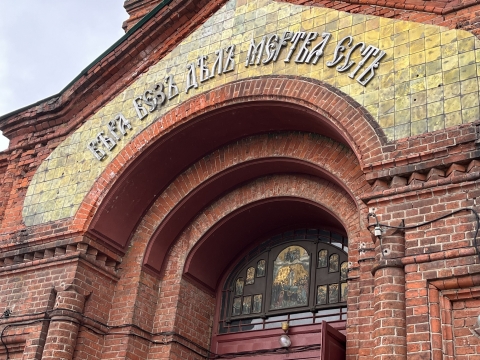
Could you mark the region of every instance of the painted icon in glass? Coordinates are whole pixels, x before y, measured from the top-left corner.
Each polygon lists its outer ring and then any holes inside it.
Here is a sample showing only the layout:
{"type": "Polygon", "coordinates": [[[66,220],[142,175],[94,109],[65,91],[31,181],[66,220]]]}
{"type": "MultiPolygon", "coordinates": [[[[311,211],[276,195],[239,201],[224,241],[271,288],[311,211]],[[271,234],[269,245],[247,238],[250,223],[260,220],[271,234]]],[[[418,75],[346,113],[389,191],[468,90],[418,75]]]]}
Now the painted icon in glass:
{"type": "Polygon", "coordinates": [[[235,294],[236,296],[241,295],[243,294],[244,282],[243,278],[239,278],[236,280],[235,287],[235,294]]]}
{"type": "Polygon", "coordinates": [[[273,264],[273,278],[271,304],[270,305],[271,309],[280,309],[292,307],[308,305],[309,282],[310,257],[305,249],[299,246],[289,246],[280,252],[273,264]]]}
{"type": "Polygon", "coordinates": [[[232,316],[236,316],[241,314],[241,305],[242,307],[241,301],[241,297],[237,298],[234,298],[232,310],[232,316]]]}
{"type": "Polygon", "coordinates": [[[330,257],[329,272],[337,272],[339,269],[339,255],[337,254],[332,254],[330,257]]]}
{"type": "Polygon", "coordinates": [[[338,303],[339,293],[339,285],[337,284],[330,284],[328,287],[329,293],[328,295],[330,304],[334,303],[338,303]]]}
{"type": "Polygon", "coordinates": [[[324,249],[322,250],[320,250],[318,254],[318,267],[321,268],[327,267],[328,261],[328,251],[324,249]]]}
{"type": "Polygon", "coordinates": [[[346,281],[348,276],[348,264],[347,262],[343,262],[340,267],[340,280],[342,281],[346,281]]]}
{"type": "Polygon", "coordinates": [[[260,277],[265,276],[265,260],[261,259],[263,260],[259,260],[257,264],[257,277],[260,277]]]}
{"type": "Polygon", "coordinates": [[[340,301],[342,302],[346,302],[347,301],[348,291],[348,287],[347,283],[342,283],[341,286],[341,297],[340,301]]]}
{"type": "Polygon", "coordinates": [[[327,285],[322,285],[317,287],[317,305],[322,305],[327,303],[327,285]]]}
{"type": "Polygon", "coordinates": [[[253,284],[255,280],[255,268],[253,267],[249,267],[247,270],[246,282],[244,283],[247,285],[253,284]]]}
{"type": "Polygon", "coordinates": [[[258,295],[254,295],[253,302],[253,308],[252,312],[255,313],[260,313],[262,309],[262,295],[260,294],[258,295]]]}
{"type": "Polygon", "coordinates": [[[243,299],[243,307],[242,314],[250,314],[251,312],[251,303],[252,297],[250,296],[245,296],[243,299]]]}

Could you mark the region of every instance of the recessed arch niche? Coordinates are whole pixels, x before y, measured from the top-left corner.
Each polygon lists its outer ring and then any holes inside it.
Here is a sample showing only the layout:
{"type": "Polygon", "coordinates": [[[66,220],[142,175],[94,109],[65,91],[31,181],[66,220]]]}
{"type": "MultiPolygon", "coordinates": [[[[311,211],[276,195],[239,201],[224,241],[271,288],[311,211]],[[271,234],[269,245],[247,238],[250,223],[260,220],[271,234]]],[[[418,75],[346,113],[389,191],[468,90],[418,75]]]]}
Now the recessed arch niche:
{"type": "Polygon", "coordinates": [[[185,263],[184,276],[202,285],[213,292],[222,282],[225,275],[236,261],[269,237],[288,230],[299,228],[318,228],[329,229],[345,236],[346,232],[342,223],[337,216],[325,207],[308,199],[289,197],[280,197],[261,200],[243,207],[225,217],[211,228],[197,243],[190,253],[185,263]],[[210,259],[215,259],[214,263],[210,259]]]}

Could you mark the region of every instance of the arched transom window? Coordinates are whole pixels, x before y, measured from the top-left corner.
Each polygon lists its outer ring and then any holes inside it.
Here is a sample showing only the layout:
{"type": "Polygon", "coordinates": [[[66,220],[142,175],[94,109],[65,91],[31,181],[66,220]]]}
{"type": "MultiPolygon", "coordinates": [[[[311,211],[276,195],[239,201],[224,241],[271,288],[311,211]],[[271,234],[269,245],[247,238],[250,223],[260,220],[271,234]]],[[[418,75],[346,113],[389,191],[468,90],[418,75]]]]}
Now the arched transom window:
{"type": "Polygon", "coordinates": [[[303,229],[285,233],[272,237],[254,250],[235,267],[225,284],[223,291],[219,333],[226,333],[278,327],[281,322],[287,320],[293,325],[311,324],[323,321],[346,319],[347,281],[348,264],[347,260],[348,242],[346,237],[328,231],[313,229],[303,229]]]}

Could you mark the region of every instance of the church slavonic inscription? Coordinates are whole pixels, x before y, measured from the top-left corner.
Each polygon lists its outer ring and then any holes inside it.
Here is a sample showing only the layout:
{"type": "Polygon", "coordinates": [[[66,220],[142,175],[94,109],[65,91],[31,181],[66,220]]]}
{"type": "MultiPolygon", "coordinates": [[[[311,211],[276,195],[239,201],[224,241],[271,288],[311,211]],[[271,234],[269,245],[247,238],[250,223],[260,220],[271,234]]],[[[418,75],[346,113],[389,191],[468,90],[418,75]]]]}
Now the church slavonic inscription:
{"type": "MultiPolygon", "coordinates": [[[[266,65],[278,61],[282,56],[285,63],[293,61],[298,64],[316,65],[324,55],[326,47],[330,45],[332,34],[327,32],[301,32],[285,31],[282,35],[274,34],[264,36],[258,43],[252,38],[250,42],[244,63],[246,67],[266,65]]],[[[334,68],[340,73],[349,72],[347,76],[365,87],[370,82],[386,53],[375,46],[360,42],[355,42],[353,36],[349,35],[340,40],[335,46],[332,58],[326,62],[327,67],[334,68]],[[355,60],[359,55],[361,59],[357,64],[355,60]]],[[[213,78],[235,70],[236,65],[235,56],[236,44],[214,51],[210,64],[208,55],[201,55],[194,61],[186,65],[185,93],[197,89],[203,84],[213,78]]],[[[158,83],[133,99],[133,106],[137,116],[140,121],[178,96],[181,91],[175,80],[173,75],[168,75],[163,82],[158,83]]],[[[98,161],[104,160],[120,140],[127,135],[128,130],[132,130],[132,124],[121,113],[108,123],[107,129],[98,133],[96,138],[87,143],[87,148],[98,161]]]]}

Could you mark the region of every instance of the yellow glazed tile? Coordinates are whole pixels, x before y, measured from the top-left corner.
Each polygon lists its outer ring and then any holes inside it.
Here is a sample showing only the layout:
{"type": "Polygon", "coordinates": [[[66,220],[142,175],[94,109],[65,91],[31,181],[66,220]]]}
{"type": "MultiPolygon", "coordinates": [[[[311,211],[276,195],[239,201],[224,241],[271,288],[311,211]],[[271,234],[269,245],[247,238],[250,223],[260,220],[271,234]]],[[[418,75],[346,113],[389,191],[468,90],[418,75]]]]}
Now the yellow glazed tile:
{"type": "Polygon", "coordinates": [[[424,51],[419,51],[421,52],[417,52],[410,55],[410,65],[413,66],[424,64],[426,61],[426,55],[424,51]]]}
{"type": "Polygon", "coordinates": [[[425,105],[420,105],[422,106],[417,106],[412,108],[411,111],[411,117],[412,121],[416,121],[424,119],[427,115],[426,110],[427,110],[425,105]]]}
{"type": "Polygon", "coordinates": [[[439,47],[441,44],[441,38],[440,34],[436,34],[428,36],[425,39],[425,47],[429,49],[430,48],[439,47]]]}
{"type": "Polygon", "coordinates": [[[399,125],[412,122],[411,121],[411,111],[408,107],[408,109],[397,111],[395,115],[395,125],[399,125]]]}
{"type": "Polygon", "coordinates": [[[439,102],[429,103],[427,106],[427,115],[429,118],[432,117],[443,114],[443,101],[437,101],[439,102]]]}
{"type": "Polygon", "coordinates": [[[415,53],[420,51],[424,51],[425,49],[425,41],[424,39],[420,39],[411,42],[410,49],[411,53],[415,53]]]}
{"type": "Polygon", "coordinates": [[[478,80],[477,78],[473,78],[462,82],[460,86],[461,86],[461,92],[462,94],[466,94],[474,92],[477,93],[478,91],[478,80]]]}
{"type": "Polygon", "coordinates": [[[428,131],[436,131],[444,128],[445,124],[445,116],[443,115],[439,115],[437,116],[428,118],[427,121],[428,131]]]}
{"type": "Polygon", "coordinates": [[[445,124],[447,127],[454,126],[462,124],[462,112],[460,111],[456,111],[454,112],[453,112],[445,114],[445,124]]]}
{"type": "Polygon", "coordinates": [[[411,135],[414,136],[422,134],[428,131],[427,126],[427,122],[426,120],[423,120],[419,121],[415,121],[411,123],[411,135]]]}
{"type": "Polygon", "coordinates": [[[458,56],[459,60],[459,66],[463,67],[464,66],[474,64],[476,61],[475,51],[471,50],[473,51],[468,51],[463,53],[458,56]]]}
{"type": "Polygon", "coordinates": [[[443,72],[444,80],[444,84],[451,84],[460,81],[460,72],[458,68],[454,68],[454,69],[447,71],[443,72]]]}
{"type": "Polygon", "coordinates": [[[479,104],[479,100],[478,93],[474,92],[476,93],[471,93],[464,95],[462,95],[461,99],[461,103],[462,109],[466,109],[471,108],[473,107],[478,108],[479,104]]]}
{"type": "Polygon", "coordinates": [[[467,109],[463,109],[461,113],[462,113],[462,121],[465,123],[475,121],[479,119],[480,117],[480,110],[478,106],[474,107],[472,107],[467,109]]]}
{"type": "Polygon", "coordinates": [[[411,130],[410,123],[405,124],[401,125],[395,127],[395,137],[399,138],[403,138],[408,136],[411,134],[411,130]]]}
{"type": "Polygon", "coordinates": [[[448,98],[450,99],[445,99],[444,104],[445,113],[448,113],[461,110],[461,102],[456,98],[448,98]]]}

